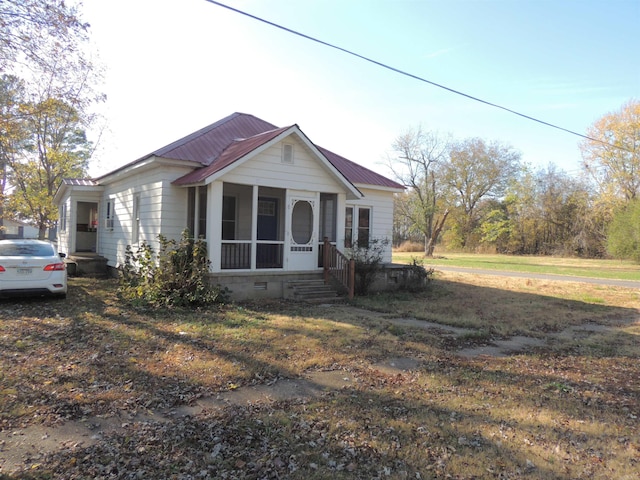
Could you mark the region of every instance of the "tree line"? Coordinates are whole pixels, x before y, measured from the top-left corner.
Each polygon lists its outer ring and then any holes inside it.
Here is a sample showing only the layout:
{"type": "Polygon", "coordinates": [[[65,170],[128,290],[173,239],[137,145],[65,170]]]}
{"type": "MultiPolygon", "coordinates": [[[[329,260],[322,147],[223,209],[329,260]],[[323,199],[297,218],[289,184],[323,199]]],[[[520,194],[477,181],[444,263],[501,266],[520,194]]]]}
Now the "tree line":
{"type": "Polygon", "coordinates": [[[396,195],[393,240],[396,246],[408,241],[422,244],[425,256],[433,255],[436,244],[448,249],[518,254],[596,257],[612,256],[640,260],[640,100],[630,100],[617,111],[604,115],[589,128],[580,146],[583,161],[580,175],[570,175],[551,164],[543,169],[522,163],[520,153],[508,145],[476,138],[459,140],[420,128],[412,129],[398,136],[392,146],[393,154],[388,157],[387,166],[406,188],[406,192],[396,195]]]}

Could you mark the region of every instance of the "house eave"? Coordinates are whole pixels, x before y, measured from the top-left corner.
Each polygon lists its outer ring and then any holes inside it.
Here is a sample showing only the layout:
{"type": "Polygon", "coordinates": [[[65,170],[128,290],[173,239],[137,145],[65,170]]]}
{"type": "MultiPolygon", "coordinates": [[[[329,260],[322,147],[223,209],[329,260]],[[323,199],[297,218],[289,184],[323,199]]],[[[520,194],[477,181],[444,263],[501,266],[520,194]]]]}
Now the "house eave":
{"type": "Polygon", "coordinates": [[[135,173],[140,173],[151,169],[157,166],[175,166],[193,170],[203,165],[198,162],[186,160],[178,160],[160,157],[154,155],[150,155],[140,159],[94,179],[95,182],[101,184],[107,184],[135,173]]]}
{"type": "Polygon", "coordinates": [[[359,189],[366,189],[370,190],[383,191],[393,193],[402,193],[406,188],[397,188],[385,186],[377,185],[366,184],[356,183],[355,186],[359,189]]]}
{"type": "Polygon", "coordinates": [[[67,191],[77,192],[82,193],[84,192],[93,194],[97,193],[101,193],[105,188],[101,185],[72,185],[62,184],[58,189],[54,195],[53,200],[55,204],[58,204],[67,191]]]}

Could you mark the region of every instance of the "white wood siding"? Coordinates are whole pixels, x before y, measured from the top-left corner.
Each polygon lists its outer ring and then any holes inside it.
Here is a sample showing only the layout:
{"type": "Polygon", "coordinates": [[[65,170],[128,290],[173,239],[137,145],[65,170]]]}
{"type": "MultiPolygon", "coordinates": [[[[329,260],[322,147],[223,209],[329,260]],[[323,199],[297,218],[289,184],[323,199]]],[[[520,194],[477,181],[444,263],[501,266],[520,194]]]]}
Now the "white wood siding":
{"type": "Polygon", "coordinates": [[[168,239],[178,239],[187,225],[187,189],[170,185],[173,180],[185,174],[185,169],[166,166],[160,166],[149,171],[135,173],[126,178],[106,185],[101,201],[100,223],[104,225],[107,201],[112,201],[114,223],[112,231],[103,227],[99,233],[99,253],[109,259],[108,264],[114,268],[123,262],[127,245],[132,245],[134,196],[139,195],[140,201],[139,211],[140,217],[139,240],[138,245],[145,241],[157,252],[159,248],[158,236],[161,232],[168,239]]]}
{"type": "MultiPolygon", "coordinates": [[[[371,208],[371,218],[370,237],[373,239],[388,239],[388,244],[385,249],[383,259],[384,263],[391,263],[392,249],[393,209],[393,193],[379,190],[368,189],[362,185],[357,186],[364,196],[361,200],[346,200],[346,207],[352,206],[367,207],[371,208]]],[[[339,234],[344,238],[344,223],[339,234]]],[[[357,222],[357,218],[354,218],[354,222],[357,222]]]]}
{"type": "Polygon", "coordinates": [[[250,185],[268,186],[285,189],[293,188],[313,192],[340,193],[344,192],[344,186],[331,176],[316,157],[312,155],[305,145],[294,136],[291,136],[269,148],[255,157],[250,159],[224,176],[222,180],[227,182],[250,185]],[[282,154],[283,144],[293,144],[293,164],[282,163],[282,154]]]}
{"type": "Polygon", "coordinates": [[[65,253],[67,256],[71,251],[71,234],[70,236],[71,228],[71,204],[70,195],[68,192],[59,204],[59,212],[60,214],[64,213],[65,218],[59,218],[58,223],[58,230],[57,237],[58,245],[57,247],[59,252],[65,253]],[[65,225],[65,230],[62,230],[60,226],[65,225]],[[62,207],[64,204],[64,210],[62,207]]]}

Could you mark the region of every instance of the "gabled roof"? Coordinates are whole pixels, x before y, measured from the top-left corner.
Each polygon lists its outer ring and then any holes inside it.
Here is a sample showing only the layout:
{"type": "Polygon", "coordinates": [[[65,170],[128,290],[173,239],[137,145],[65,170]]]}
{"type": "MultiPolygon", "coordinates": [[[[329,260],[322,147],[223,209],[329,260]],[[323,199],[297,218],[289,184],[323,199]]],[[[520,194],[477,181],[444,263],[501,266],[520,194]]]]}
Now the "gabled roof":
{"type": "MultiPolygon", "coordinates": [[[[203,164],[204,168],[195,170],[173,182],[180,185],[200,183],[210,176],[235,163],[253,151],[285,132],[292,127],[278,128],[269,123],[250,115],[239,113],[235,113],[223,119],[152,153],[151,155],[179,160],[196,161],[203,164]]],[[[402,185],[372,171],[326,149],[313,145],[349,183],[396,189],[404,189],[402,185]]]]}
{"type": "MultiPolygon", "coordinates": [[[[105,179],[114,175],[119,175],[131,168],[136,168],[158,158],[174,161],[185,162],[185,166],[202,165],[172,183],[179,185],[185,185],[202,183],[210,176],[227,168],[290,129],[295,128],[298,134],[303,135],[308,145],[327,161],[349,185],[366,185],[378,188],[400,190],[405,189],[402,185],[330,151],[314,144],[300,131],[297,125],[281,128],[252,115],[236,112],[214,123],[148,154],[113,171],[88,181],[98,185],[105,179]]],[[[81,182],[86,180],[73,180],[81,182]]]]}
{"type": "Polygon", "coordinates": [[[292,127],[285,127],[278,129],[270,130],[266,132],[258,134],[246,139],[237,139],[232,141],[225,150],[224,149],[214,162],[201,169],[197,169],[182,177],[174,181],[173,184],[182,185],[200,183],[213,174],[229,166],[257,148],[269,142],[287,130],[292,127]]]}
{"type": "Polygon", "coordinates": [[[252,115],[240,113],[235,113],[151,153],[150,155],[180,160],[196,161],[204,165],[209,165],[219,157],[225,149],[229,147],[231,143],[239,139],[244,139],[277,129],[277,127],[252,115]]]}

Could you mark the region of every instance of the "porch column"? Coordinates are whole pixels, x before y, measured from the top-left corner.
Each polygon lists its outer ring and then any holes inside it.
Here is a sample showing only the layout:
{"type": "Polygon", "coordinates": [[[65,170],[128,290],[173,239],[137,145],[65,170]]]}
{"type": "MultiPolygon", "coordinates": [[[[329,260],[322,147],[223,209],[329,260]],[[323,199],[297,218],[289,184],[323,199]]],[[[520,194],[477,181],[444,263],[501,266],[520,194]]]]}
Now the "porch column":
{"type": "Polygon", "coordinates": [[[314,235],[312,239],[312,242],[314,258],[319,259],[319,244],[324,239],[320,238],[320,196],[321,196],[320,192],[316,192],[315,199],[315,206],[313,210],[313,223],[314,221],[313,229],[314,235]]]}
{"type": "Polygon", "coordinates": [[[346,194],[340,192],[337,196],[336,219],[336,247],[342,252],[344,252],[345,246],[345,236],[344,238],[345,230],[345,222],[346,194]]]}
{"type": "Polygon", "coordinates": [[[207,230],[206,235],[207,243],[208,257],[211,263],[209,268],[213,272],[221,272],[221,250],[222,228],[223,183],[220,181],[215,181],[208,185],[207,206],[207,230]]]}
{"type": "Polygon", "coordinates": [[[256,270],[257,246],[257,232],[258,212],[258,208],[259,186],[253,185],[252,189],[251,230],[251,262],[250,266],[251,270],[256,270]]]}
{"type": "Polygon", "coordinates": [[[71,200],[70,204],[69,219],[70,220],[67,225],[69,237],[70,253],[77,253],[77,242],[78,204],[78,200],[71,200]]]}

